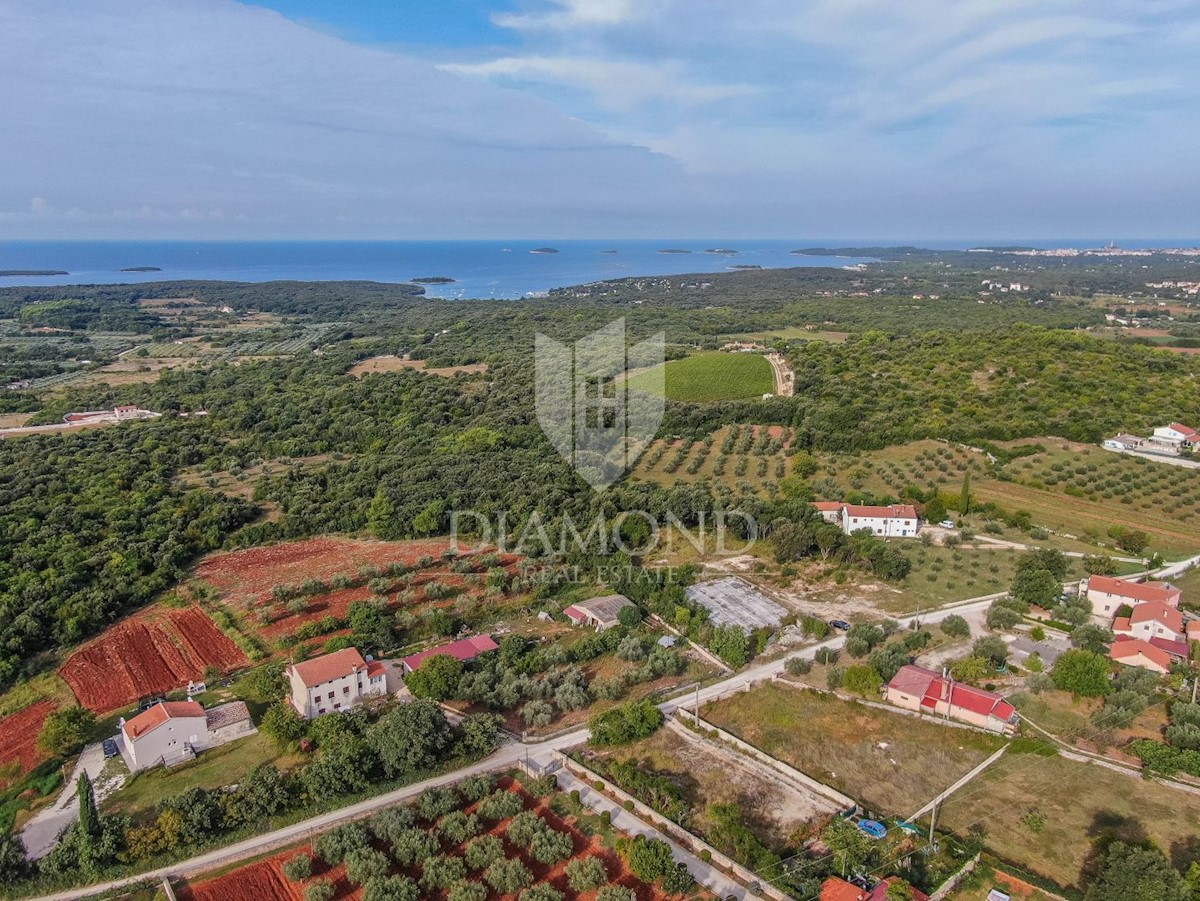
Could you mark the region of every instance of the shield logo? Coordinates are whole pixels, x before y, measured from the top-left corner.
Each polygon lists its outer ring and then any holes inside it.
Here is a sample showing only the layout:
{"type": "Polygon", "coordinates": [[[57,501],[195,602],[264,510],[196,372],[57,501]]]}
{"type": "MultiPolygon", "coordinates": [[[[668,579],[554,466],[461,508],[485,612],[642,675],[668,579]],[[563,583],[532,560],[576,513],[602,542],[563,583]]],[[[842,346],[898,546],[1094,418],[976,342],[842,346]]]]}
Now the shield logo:
{"type": "Polygon", "coordinates": [[[664,333],[659,333],[631,347],[627,343],[624,317],[568,346],[539,333],[535,342],[535,405],[539,424],[556,449],[595,490],[602,491],[621,477],[653,439],[662,420],[665,402],[663,388],[664,333]],[[630,387],[628,377],[631,371],[642,370],[638,391],[630,387]]]}

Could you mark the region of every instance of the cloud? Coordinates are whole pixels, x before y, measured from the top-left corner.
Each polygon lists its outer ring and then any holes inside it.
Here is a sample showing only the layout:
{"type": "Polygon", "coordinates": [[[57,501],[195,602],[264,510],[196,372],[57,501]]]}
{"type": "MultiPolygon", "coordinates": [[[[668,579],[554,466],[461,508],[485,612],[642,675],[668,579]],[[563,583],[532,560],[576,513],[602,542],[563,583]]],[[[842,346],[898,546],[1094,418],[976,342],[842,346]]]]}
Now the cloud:
{"type": "Polygon", "coordinates": [[[62,0],[49,8],[36,0],[8,0],[0,5],[0,79],[5,85],[5,126],[0,132],[0,209],[11,234],[121,233],[168,234],[347,234],[402,235],[551,234],[589,220],[619,231],[631,228],[675,190],[683,177],[678,165],[661,155],[613,141],[601,131],[535,97],[441,71],[427,61],[352,44],[291,22],[273,12],[225,0],[116,0],[107,4],[62,0]]]}
{"type": "MultiPolygon", "coordinates": [[[[638,6],[634,0],[553,0],[552,8],[534,13],[501,13],[493,16],[493,21],[501,27],[525,30],[556,29],[619,25],[633,20],[638,6]]],[[[655,0],[639,0],[643,7],[654,4],[655,0]]]]}

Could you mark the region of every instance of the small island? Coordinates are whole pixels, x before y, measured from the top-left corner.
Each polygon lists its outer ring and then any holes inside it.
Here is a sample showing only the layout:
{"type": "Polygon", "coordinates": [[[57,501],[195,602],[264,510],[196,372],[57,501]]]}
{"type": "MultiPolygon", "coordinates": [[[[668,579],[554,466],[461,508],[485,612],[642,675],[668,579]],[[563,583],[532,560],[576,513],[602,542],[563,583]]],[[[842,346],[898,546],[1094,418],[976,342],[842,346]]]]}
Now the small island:
{"type": "Polygon", "coordinates": [[[685,249],[669,248],[667,249],[661,249],[657,251],[660,254],[690,254],[692,251],[685,249]]]}
{"type": "Polygon", "coordinates": [[[57,276],[68,275],[69,272],[62,270],[0,270],[0,277],[26,277],[57,276]]]}
{"type": "Polygon", "coordinates": [[[763,267],[757,264],[737,264],[725,267],[730,270],[761,270],[763,267]]]}
{"type": "Polygon", "coordinates": [[[432,285],[451,284],[457,282],[454,278],[442,276],[424,277],[410,279],[412,283],[424,285],[427,284],[432,285]]]}
{"type": "Polygon", "coordinates": [[[559,253],[557,249],[550,247],[543,247],[537,248],[528,251],[532,254],[554,254],[559,253]]]}
{"type": "Polygon", "coordinates": [[[735,255],[739,252],[733,249],[725,248],[710,248],[704,252],[708,254],[723,255],[735,255]]]}
{"type": "Polygon", "coordinates": [[[119,272],[129,272],[133,273],[142,272],[159,272],[163,270],[159,267],[147,266],[139,266],[137,267],[129,267],[120,269],[119,272]]]}
{"type": "Polygon", "coordinates": [[[600,250],[599,253],[604,254],[618,254],[618,250],[613,249],[600,250]]]}

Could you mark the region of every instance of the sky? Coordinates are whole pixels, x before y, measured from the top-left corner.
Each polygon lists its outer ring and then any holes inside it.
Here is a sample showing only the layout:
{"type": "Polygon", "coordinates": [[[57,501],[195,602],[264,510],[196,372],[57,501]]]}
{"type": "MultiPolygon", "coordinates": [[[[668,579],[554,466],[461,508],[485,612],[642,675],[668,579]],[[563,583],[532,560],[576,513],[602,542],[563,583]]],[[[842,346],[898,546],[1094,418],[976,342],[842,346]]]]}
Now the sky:
{"type": "Polygon", "coordinates": [[[583,0],[57,0],[0,0],[0,239],[145,238],[411,238],[764,237],[846,241],[1093,238],[1200,239],[1200,118],[1200,6],[1192,0],[583,0]]]}

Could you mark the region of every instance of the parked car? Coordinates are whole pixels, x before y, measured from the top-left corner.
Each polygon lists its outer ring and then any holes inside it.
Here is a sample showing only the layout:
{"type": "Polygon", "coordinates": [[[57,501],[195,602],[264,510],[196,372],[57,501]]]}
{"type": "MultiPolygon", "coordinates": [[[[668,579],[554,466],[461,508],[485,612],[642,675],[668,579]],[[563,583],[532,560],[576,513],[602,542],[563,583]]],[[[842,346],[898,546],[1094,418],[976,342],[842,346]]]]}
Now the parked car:
{"type": "Polygon", "coordinates": [[[103,754],[106,759],[118,756],[119,750],[117,745],[114,739],[110,738],[102,740],[102,746],[103,754]]]}
{"type": "Polygon", "coordinates": [[[871,837],[877,839],[881,839],[887,836],[887,828],[883,824],[876,820],[864,819],[857,823],[858,828],[871,837]]]}
{"type": "Polygon", "coordinates": [[[944,520],[937,523],[940,527],[949,529],[953,529],[956,527],[954,521],[950,520],[944,520]]]}
{"type": "Polygon", "coordinates": [[[834,628],[839,630],[846,631],[850,629],[852,625],[848,622],[843,620],[830,620],[829,625],[834,628]]]}

